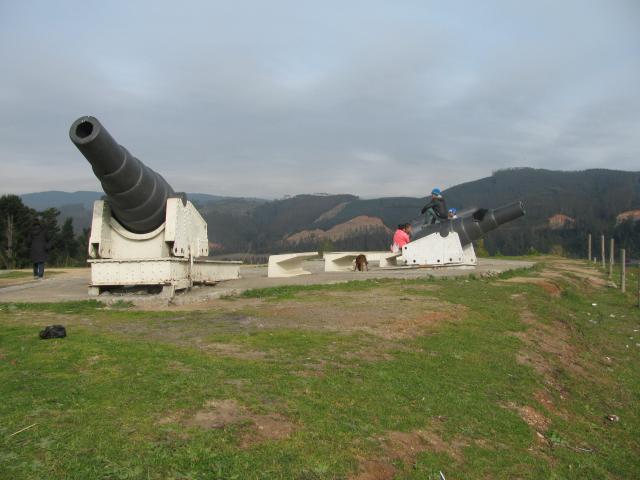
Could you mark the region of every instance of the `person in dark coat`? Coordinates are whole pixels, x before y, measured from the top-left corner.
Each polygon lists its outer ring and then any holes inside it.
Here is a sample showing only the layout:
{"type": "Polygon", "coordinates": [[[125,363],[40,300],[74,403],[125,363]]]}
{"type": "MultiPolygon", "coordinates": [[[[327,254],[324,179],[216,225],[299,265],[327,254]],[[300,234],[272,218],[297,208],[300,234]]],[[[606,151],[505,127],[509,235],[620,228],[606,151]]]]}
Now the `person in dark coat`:
{"type": "Polygon", "coordinates": [[[426,213],[425,224],[429,225],[440,222],[448,218],[448,211],[444,197],[443,197],[440,189],[434,188],[431,193],[431,200],[422,208],[421,213],[424,214],[426,213]]]}
{"type": "Polygon", "coordinates": [[[37,218],[33,223],[29,236],[30,244],[30,257],[33,264],[33,268],[34,278],[42,279],[44,275],[44,266],[47,259],[49,247],[46,230],[37,218]]]}

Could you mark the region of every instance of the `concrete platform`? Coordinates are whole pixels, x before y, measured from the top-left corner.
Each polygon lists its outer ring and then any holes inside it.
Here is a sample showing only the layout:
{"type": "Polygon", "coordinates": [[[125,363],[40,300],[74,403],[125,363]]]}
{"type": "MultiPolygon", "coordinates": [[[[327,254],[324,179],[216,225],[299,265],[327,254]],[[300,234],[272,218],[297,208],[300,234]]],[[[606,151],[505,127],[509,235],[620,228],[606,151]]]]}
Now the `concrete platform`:
{"type": "MultiPolygon", "coordinates": [[[[304,270],[309,270],[313,274],[296,277],[284,278],[267,278],[267,266],[241,266],[239,279],[221,282],[214,286],[195,287],[189,291],[176,295],[170,303],[175,304],[186,304],[203,302],[225,296],[239,294],[246,290],[258,288],[265,288],[283,285],[298,285],[327,284],[378,278],[412,279],[432,276],[437,277],[466,276],[473,273],[480,276],[495,274],[514,269],[531,267],[535,262],[497,259],[478,259],[478,267],[408,268],[404,267],[389,269],[372,268],[367,272],[340,272],[324,273],[324,261],[316,260],[305,262],[304,270]]],[[[167,303],[167,299],[157,295],[101,295],[97,297],[88,296],[87,291],[90,275],[89,268],[53,269],[58,275],[41,281],[27,281],[14,285],[0,287],[0,302],[56,302],[95,299],[108,303],[119,300],[131,301],[137,304],[156,304],[167,303]]]]}

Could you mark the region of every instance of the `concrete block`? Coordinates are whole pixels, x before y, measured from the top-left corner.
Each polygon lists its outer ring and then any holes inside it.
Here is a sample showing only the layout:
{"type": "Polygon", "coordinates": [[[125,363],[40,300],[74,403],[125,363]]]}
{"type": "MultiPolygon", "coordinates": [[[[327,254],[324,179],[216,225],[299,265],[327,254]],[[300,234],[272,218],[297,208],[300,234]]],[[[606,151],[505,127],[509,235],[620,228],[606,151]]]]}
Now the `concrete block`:
{"type": "Polygon", "coordinates": [[[291,277],[301,275],[310,274],[311,272],[307,271],[302,268],[302,261],[319,257],[318,252],[305,252],[301,253],[293,253],[274,255],[270,255],[268,263],[268,278],[278,278],[291,277]]]}

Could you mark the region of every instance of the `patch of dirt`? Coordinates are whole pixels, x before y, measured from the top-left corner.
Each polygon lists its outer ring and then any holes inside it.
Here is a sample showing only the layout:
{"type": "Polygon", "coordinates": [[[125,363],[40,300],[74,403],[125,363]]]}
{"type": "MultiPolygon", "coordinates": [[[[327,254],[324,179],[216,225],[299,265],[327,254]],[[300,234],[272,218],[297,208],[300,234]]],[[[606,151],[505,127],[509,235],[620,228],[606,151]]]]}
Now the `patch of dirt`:
{"type": "Polygon", "coordinates": [[[247,424],[248,427],[241,437],[240,444],[241,448],[247,448],[265,441],[279,440],[288,438],[295,430],[295,425],[283,415],[277,413],[259,414],[254,413],[233,399],[216,399],[206,402],[203,408],[189,416],[183,411],[173,412],[158,420],[157,425],[164,425],[174,423],[179,423],[187,427],[207,430],[212,429],[222,429],[229,426],[247,424]]]}
{"type": "Polygon", "coordinates": [[[396,468],[391,464],[375,460],[364,460],[360,462],[360,471],[356,475],[348,477],[352,480],[392,480],[395,476],[396,472],[396,468]]]}
{"type": "Polygon", "coordinates": [[[358,473],[348,478],[352,480],[389,480],[394,478],[398,469],[392,463],[400,460],[406,467],[414,464],[418,455],[422,452],[429,451],[446,454],[456,461],[461,461],[463,457],[462,450],[469,444],[461,440],[457,439],[448,442],[444,440],[436,430],[432,429],[407,432],[392,431],[379,438],[383,446],[383,454],[378,459],[361,459],[358,473]]]}
{"type": "Polygon", "coordinates": [[[393,355],[392,355],[384,351],[385,349],[395,348],[391,345],[384,345],[377,344],[381,349],[376,351],[372,350],[365,349],[353,352],[346,352],[340,356],[341,358],[347,361],[353,360],[357,360],[367,362],[388,361],[394,359],[393,355]]]}
{"type": "Polygon", "coordinates": [[[478,438],[480,439],[475,439],[473,440],[473,444],[481,448],[481,449],[490,450],[495,450],[496,448],[496,443],[502,448],[506,448],[508,447],[503,444],[499,444],[498,442],[490,442],[488,439],[484,438],[478,438]]]}
{"type": "Polygon", "coordinates": [[[192,372],[192,368],[182,362],[178,361],[170,361],[167,365],[168,369],[171,371],[179,372],[184,373],[188,373],[192,372]]]}
{"type": "Polygon", "coordinates": [[[572,287],[580,288],[584,287],[584,280],[568,272],[564,272],[548,270],[543,270],[545,271],[540,272],[540,277],[546,279],[550,280],[560,285],[569,283],[572,287]]]}
{"type": "Polygon", "coordinates": [[[104,355],[94,355],[86,358],[83,362],[79,363],[78,368],[78,372],[85,374],[86,373],[92,372],[92,368],[102,361],[106,358],[104,355]]]}
{"type": "Polygon", "coordinates": [[[301,370],[294,372],[295,375],[303,377],[324,377],[328,369],[338,370],[348,368],[363,362],[368,363],[393,360],[394,356],[388,351],[411,351],[411,349],[398,343],[390,341],[377,341],[373,342],[367,342],[367,345],[355,351],[342,352],[337,354],[338,361],[320,359],[313,361],[307,361],[300,364],[301,370]]]}
{"type": "Polygon", "coordinates": [[[325,373],[321,370],[317,369],[311,369],[309,370],[301,370],[293,372],[293,374],[300,377],[309,378],[320,378],[325,377],[325,373]]]}
{"type": "Polygon", "coordinates": [[[582,376],[587,376],[586,370],[583,366],[576,349],[569,341],[571,336],[569,328],[565,323],[558,321],[548,324],[540,323],[533,313],[528,310],[523,310],[520,315],[521,321],[529,327],[524,331],[513,334],[524,342],[524,347],[518,352],[516,359],[520,363],[531,367],[544,378],[547,384],[562,392],[563,390],[557,378],[560,369],[582,376]]]}
{"type": "Polygon", "coordinates": [[[514,277],[504,280],[499,281],[507,283],[528,284],[539,285],[543,290],[551,296],[555,298],[561,297],[562,290],[558,284],[548,279],[537,277],[514,277]]]}
{"type": "Polygon", "coordinates": [[[333,292],[322,296],[320,305],[315,301],[300,299],[270,305],[261,313],[266,317],[265,324],[272,326],[318,330],[327,330],[350,333],[357,332],[365,332],[389,340],[409,338],[424,334],[425,330],[442,322],[462,318],[466,312],[466,307],[445,302],[435,298],[426,296],[417,298],[409,302],[402,299],[402,291],[394,288],[379,289],[374,291],[352,292],[333,292]]]}
{"type": "Polygon", "coordinates": [[[517,412],[524,422],[538,432],[545,433],[548,429],[551,421],[532,407],[527,405],[517,405],[511,402],[506,405],[506,407],[517,412]]]}
{"type": "Polygon", "coordinates": [[[272,414],[268,415],[253,415],[249,417],[253,423],[251,431],[246,433],[242,438],[240,444],[242,448],[247,448],[253,445],[267,441],[282,440],[290,437],[295,430],[293,423],[283,416],[278,414],[272,414]]]}
{"type": "Polygon", "coordinates": [[[196,412],[194,416],[186,420],[184,424],[189,427],[198,427],[204,429],[217,429],[226,427],[226,426],[239,423],[246,419],[245,409],[234,400],[230,399],[214,400],[208,401],[203,409],[196,412]]]}
{"type": "MultiPolygon", "coordinates": [[[[398,340],[426,334],[443,322],[459,319],[466,314],[466,307],[442,301],[432,291],[442,289],[439,285],[426,284],[406,285],[391,284],[359,291],[330,290],[325,292],[308,291],[297,294],[295,299],[275,302],[267,299],[238,298],[231,302],[220,300],[204,305],[191,305],[183,307],[189,311],[172,307],[171,313],[147,311],[134,321],[125,317],[109,317],[98,314],[85,316],[73,315],[63,318],[66,327],[83,326],[120,337],[144,339],[196,349],[218,356],[254,361],[268,361],[279,356],[279,351],[260,350],[232,342],[216,342],[216,335],[225,335],[279,328],[344,333],[366,333],[378,338],[379,342],[369,341],[350,358],[346,354],[345,363],[358,359],[365,361],[387,360],[391,357],[384,352],[393,349],[398,340]]],[[[62,315],[42,311],[38,316],[38,324],[61,323],[62,315]]],[[[23,323],[35,323],[32,312],[16,312],[9,320],[23,323]]],[[[173,371],[187,371],[188,367],[176,363],[166,366],[173,371]]]]}
{"type": "Polygon", "coordinates": [[[174,423],[178,423],[181,419],[183,415],[183,411],[175,411],[177,412],[172,412],[158,419],[156,422],[157,425],[166,425],[174,423]]]}
{"type": "Polygon", "coordinates": [[[467,443],[456,440],[446,443],[436,431],[419,430],[412,432],[390,432],[387,436],[387,452],[392,458],[401,460],[406,464],[413,463],[420,452],[427,451],[432,451],[438,453],[445,453],[457,460],[462,459],[462,449],[467,443]]]}
{"type": "Polygon", "coordinates": [[[320,378],[325,376],[325,370],[328,364],[335,366],[339,366],[333,362],[328,362],[324,359],[320,359],[316,361],[307,361],[300,364],[301,370],[294,373],[298,376],[305,377],[316,377],[320,378]]]}
{"type": "Polygon", "coordinates": [[[87,358],[87,362],[89,365],[93,365],[97,363],[105,357],[102,355],[95,355],[87,358]]]}
{"type": "Polygon", "coordinates": [[[545,389],[539,389],[534,392],[533,396],[535,400],[547,410],[547,411],[564,419],[568,419],[568,416],[566,412],[558,406],[556,404],[550,393],[545,389]]]}
{"type": "Polygon", "coordinates": [[[548,361],[539,353],[523,349],[516,354],[516,360],[519,364],[528,366],[532,368],[545,379],[545,383],[553,387],[558,390],[561,390],[560,386],[554,381],[554,372],[548,361]]]}
{"type": "Polygon", "coordinates": [[[249,382],[245,379],[229,379],[224,381],[224,383],[238,387],[242,387],[247,385],[249,382]]]}
{"type": "Polygon", "coordinates": [[[28,283],[32,283],[36,281],[31,277],[19,277],[17,278],[0,278],[0,288],[14,286],[23,285],[28,283]]]}
{"type": "Polygon", "coordinates": [[[564,274],[563,278],[567,278],[567,273],[587,282],[590,286],[598,288],[606,287],[609,282],[602,275],[599,271],[594,268],[589,268],[582,265],[581,262],[573,262],[565,261],[563,262],[555,262],[549,267],[552,271],[544,270],[548,275],[553,274],[554,271],[560,274],[564,274]]]}
{"type": "Polygon", "coordinates": [[[587,267],[581,261],[562,260],[564,261],[548,263],[542,271],[538,272],[536,276],[515,277],[499,281],[507,283],[532,284],[538,285],[544,289],[551,297],[558,297],[562,292],[562,284],[567,283],[577,287],[601,288],[609,286],[609,280],[605,279],[602,273],[596,269],[587,267]]]}
{"type": "Polygon", "coordinates": [[[255,350],[249,350],[244,346],[235,344],[219,343],[208,343],[202,345],[202,348],[220,356],[231,357],[244,360],[263,360],[267,356],[266,352],[255,350]]]}

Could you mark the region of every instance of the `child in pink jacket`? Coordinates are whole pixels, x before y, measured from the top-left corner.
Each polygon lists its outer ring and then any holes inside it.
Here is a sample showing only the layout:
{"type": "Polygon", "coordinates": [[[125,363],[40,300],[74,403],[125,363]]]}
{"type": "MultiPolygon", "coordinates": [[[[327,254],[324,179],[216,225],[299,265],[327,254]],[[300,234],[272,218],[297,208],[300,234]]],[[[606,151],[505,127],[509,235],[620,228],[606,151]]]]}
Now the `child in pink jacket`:
{"type": "Polygon", "coordinates": [[[408,223],[398,225],[398,228],[394,234],[391,249],[392,252],[400,252],[405,244],[409,243],[410,241],[411,225],[408,223]]]}

